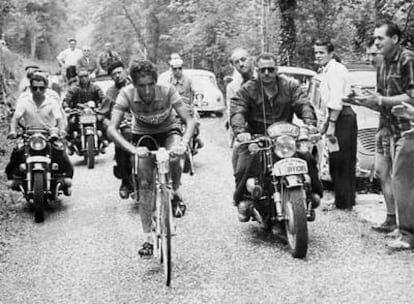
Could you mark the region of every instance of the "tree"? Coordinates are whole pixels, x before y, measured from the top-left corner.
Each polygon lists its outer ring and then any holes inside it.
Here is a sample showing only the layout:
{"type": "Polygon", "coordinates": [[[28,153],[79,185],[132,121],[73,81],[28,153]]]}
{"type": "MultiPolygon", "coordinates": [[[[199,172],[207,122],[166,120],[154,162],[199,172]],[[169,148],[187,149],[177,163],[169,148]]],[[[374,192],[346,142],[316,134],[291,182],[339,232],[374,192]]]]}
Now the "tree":
{"type": "Polygon", "coordinates": [[[295,62],[296,42],[296,35],[295,16],[297,5],[296,0],[279,0],[280,14],[281,18],[280,29],[280,45],[281,45],[279,50],[280,62],[281,65],[291,65],[295,62]]]}

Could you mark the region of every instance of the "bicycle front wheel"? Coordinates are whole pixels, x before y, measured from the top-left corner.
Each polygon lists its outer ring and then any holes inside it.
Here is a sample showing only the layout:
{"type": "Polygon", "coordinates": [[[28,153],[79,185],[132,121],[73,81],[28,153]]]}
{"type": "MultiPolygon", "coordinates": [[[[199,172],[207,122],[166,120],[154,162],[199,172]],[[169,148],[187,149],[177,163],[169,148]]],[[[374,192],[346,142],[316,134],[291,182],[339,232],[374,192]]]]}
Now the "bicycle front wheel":
{"type": "Polygon", "coordinates": [[[171,259],[171,248],[172,226],[172,214],[171,195],[169,190],[165,187],[163,187],[160,192],[160,199],[161,197],[160,206],[160,223],[161,227],[160,232],[161,262],[163,265],[166,286],[170,286],[171,280],[171,270],[172,266],[171,259]]]}

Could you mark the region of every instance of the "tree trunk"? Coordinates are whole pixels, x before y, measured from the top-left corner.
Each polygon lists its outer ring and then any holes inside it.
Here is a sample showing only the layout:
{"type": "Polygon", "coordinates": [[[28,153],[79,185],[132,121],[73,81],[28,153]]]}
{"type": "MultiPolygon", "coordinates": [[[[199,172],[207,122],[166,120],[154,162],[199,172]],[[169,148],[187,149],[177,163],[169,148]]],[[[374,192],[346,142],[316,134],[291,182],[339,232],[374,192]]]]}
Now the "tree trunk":
{"type": "Polygon", "coordinates": [[[281,17],[280,28],[280,47],[279,51],[280,59],[280,65],[293,65],[295,61],[296,41],[296,30],[295,23],[294,19],[297,6],[296,0],[279,0],[280,13],[281,17]]]}
{"type": "Polygon", "coordinates": [[[150,11],[147,17],[146,24],[146,43],[148,51],[148,59],[155,63],[157,62],[160,33],[160,24],[159,20],[154,11],[150,11]]]}
{"type": "Polygon", "coordinates": [[[35,59],[36,54],[37,40],[37,36],[36,32],[31,32],[30,35],[30,57],[31,59],[35,59]]]}

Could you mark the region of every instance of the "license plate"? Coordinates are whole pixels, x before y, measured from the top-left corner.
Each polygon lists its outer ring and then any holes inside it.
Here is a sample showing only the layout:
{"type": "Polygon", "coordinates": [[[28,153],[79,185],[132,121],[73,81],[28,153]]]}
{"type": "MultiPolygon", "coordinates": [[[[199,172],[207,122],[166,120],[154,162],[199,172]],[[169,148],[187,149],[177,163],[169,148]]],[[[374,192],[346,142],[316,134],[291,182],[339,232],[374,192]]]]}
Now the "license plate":
{"type": "Polygon", "coordinates": [[[91,124],[96,122],[96,117],[94,116],[80,116],[80,123],[87,124],[91,124]]]}
{"type": "Polygon", "coordinates": [[[299,174],[304,174],[308,173],[307,161],[297,158],[287,158],[279,161],[275,163],[272,170],[272,174],[276,176],[294,175],[299,174]]]}

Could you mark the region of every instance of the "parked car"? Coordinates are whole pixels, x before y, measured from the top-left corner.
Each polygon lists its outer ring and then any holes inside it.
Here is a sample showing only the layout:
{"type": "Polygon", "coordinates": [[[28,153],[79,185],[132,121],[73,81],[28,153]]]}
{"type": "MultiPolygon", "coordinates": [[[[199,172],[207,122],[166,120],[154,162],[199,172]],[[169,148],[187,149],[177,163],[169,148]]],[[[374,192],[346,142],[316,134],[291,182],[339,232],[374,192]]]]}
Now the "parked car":
{"type": "Polygon", "coordinates": [[[215,75],[211,72],[206,70],[196,69],[185,69],[183,72],[192,80],[194,91],[194,104],[197,110],[201,114],[208,114],[213,113],[217,115],[222,116],[226,109],[225,100],[223,94],[218,87],[215,75]]]}
{"type": "MultiPolygon", "coordinates": [[[[372,180],[374,176],[375,150],[375,136],[379,121],[379,113],[365,107],[353,105],[352,107],[357,116],[358,131],[357,152],[357,159],[356,176],[359,178],[367,178],[372,180]]],[[[362,94],[366,91],[376,91],[376,70],[372,67],[368,65],[353,65],[347,67],[350,73],[351,89],[358,94],[362,94]]],[[[310,89],[310,97],[318,116],[318,126],[321,126],[326,120],[327,111],[325,106],[321,100],[319,87],[320,85],[320,80],[318,76],[315,76],[312,81],[310,89]]],[[[328,154],[325,140],[322,140],[319,144],[314,152],[318,160],[320,171],[320,176],[323,181],[332,181],[329,173],[328,154]]]]}

